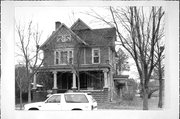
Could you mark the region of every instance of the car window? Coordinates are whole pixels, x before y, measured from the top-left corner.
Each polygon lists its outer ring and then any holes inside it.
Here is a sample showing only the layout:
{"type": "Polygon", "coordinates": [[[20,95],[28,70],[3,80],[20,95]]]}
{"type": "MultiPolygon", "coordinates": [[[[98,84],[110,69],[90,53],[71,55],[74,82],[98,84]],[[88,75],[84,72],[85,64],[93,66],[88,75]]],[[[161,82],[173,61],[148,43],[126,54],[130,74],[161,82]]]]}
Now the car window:
{"type": "Polygon", "coordinates": [[[88,103],[88,99],[87,99],[86,95],[82,94],[65,94],[65,99],[67,103],[88,103]]]}
{"type": "Polygon", "coordinates": [[[46,102],[47,103],[60,103],[61,101],[61,96],[59,95],[54,95],[50,97],[46,102]]]}

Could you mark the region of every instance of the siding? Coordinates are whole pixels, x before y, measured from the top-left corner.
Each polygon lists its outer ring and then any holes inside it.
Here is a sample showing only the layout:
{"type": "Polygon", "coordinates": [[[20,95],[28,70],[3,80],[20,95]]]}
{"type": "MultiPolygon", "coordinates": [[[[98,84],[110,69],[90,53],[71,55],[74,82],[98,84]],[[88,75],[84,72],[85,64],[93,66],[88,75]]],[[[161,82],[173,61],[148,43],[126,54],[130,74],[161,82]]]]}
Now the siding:
{"type": "Polygon", "coordinates": [[[101,63],[107,63],[107,59],[108,61],[109,59],[108,53],[109,55],[108,51],[108,47],[101,47],[100,50],[101,59],[101,63]]]}
{"type": "MultiPolygon", "coordinates": [[[[101,62],[99,63],[104,64],[108,63],[107,62],[108,59],[109,61],[109,48],[107,47],[100,47],[100,60],[101,62]]],[[[45,51],[44,53],[45,59],[46,57],[44,64],[44,65],[48,66],[46,65],[54,65],[54,51],[52,50],[50,51],[45,51]]],[[[84,64],[84,48],[83,48],[79,50],[81,51],[80,56],[77,55],[78,50],[76,49],[74,49],[74,63],[77,64],[77,59],[81,60],[80,61],[80,64],[84,64]]],[[[92,48],[85,48],[85,50],[86,54],[85,52],[86,57],[85,55],[86,59],[85,57],[86,61],[86,64],[92,64],[92,48]]],[[[112,63],[113,55],[112,56],[112,52],[110,49],[110,58],[111,62],[110,60],[109,63],[112,63]]]]}
{"type": "Polygon", "coordinates": [[[44,62],[44,66],[53,65],[54,65],[54,52],[52,51],[45,51],[44,54],[44,58],[45,58],[44,62]]]}

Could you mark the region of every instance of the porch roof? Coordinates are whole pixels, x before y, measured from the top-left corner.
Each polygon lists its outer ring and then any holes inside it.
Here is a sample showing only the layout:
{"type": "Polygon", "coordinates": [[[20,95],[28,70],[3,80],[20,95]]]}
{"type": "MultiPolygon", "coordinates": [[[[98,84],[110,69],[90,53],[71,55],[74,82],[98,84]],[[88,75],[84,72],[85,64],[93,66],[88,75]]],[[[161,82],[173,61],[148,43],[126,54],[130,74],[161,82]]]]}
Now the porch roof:
{"type": "MultiPolygon", "coordinates": [[[[51,66],[45,66],[40,68],[39,71],[72,71],[73,68],[77,68],[69,65],[56,65],[58,66],[53,65],[51,66]]],[[[111,66],[107,64],[95,65],[96,64],[92,65],[82,65],[79,67],[79,71],[90,71],[97,70],[95,71],[100,70],[109,69],[111,66]]]]}
{"type": "Polygon", "coordinates": [[[121,84],[122,83],[128,82],[127,81],[127,80],[129,76],[130,75],[115,75],[114,77],[113,75],[113,80],[116,82],[121,84]]]}

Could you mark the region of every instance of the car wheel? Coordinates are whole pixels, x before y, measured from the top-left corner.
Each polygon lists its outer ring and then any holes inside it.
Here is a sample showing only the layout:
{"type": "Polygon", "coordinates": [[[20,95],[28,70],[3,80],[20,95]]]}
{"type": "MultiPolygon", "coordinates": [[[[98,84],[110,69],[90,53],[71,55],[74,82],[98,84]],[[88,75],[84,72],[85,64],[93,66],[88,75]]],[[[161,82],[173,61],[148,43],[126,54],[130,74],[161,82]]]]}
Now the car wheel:
{"type": "Polygon", "coordinates": [[[40,110],[37,108],[31,108],[28,110],[40,110]]]}
{"type": "Polygon", "coordinates": [[[77,110],[79,111],[83,109],[76,108],[74,109],[72,109],[72,111],[77,110]]]}

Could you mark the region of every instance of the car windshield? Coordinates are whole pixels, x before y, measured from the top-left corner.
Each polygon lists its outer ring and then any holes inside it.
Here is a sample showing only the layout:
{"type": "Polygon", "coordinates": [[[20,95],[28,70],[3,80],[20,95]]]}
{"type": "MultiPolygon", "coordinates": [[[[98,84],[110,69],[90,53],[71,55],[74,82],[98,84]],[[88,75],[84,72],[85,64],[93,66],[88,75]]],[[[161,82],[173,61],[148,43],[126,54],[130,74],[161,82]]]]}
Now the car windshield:
{"type": "Polygon", "coordinates": [[[65,94],[65,99],[67,103],[88,103],[87,97],[83,94],[65,94]]]}

